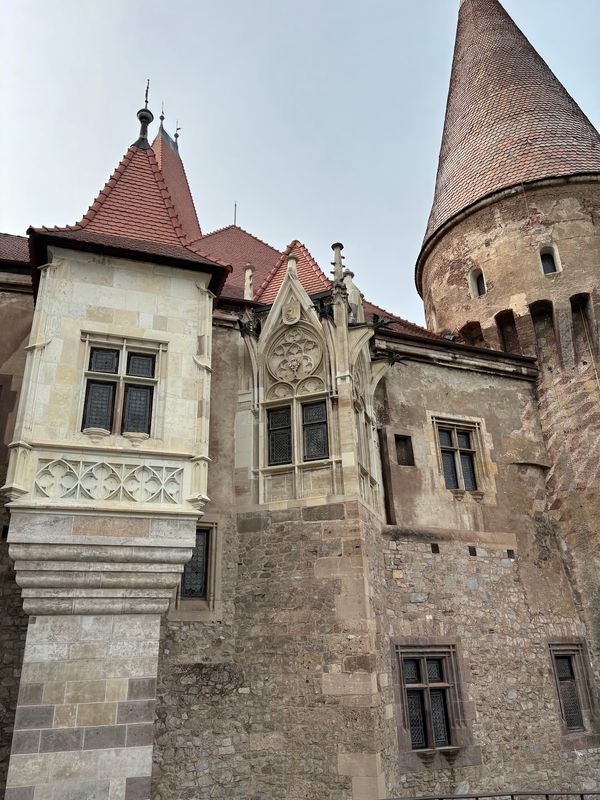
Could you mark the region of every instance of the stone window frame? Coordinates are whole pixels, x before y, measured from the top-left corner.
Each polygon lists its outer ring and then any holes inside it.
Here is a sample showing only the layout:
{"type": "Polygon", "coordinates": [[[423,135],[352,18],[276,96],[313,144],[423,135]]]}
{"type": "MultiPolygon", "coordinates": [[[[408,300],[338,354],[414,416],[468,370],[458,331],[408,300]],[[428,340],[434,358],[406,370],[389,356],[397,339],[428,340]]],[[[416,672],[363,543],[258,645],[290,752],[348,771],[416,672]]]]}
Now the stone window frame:
{"type": "Polygon", "coordinates": [[[490,456],[491,446],[483,418],[461,415],[447,415],[439,413],[427,412],[428,421],[433,429],[433,440],[435,451],[435,461],[437,468],[434,475],[434,483],[441,491],[450,493],[457,498],[471,497],[480,501],[485,495],[494,496],[496,491],[493,463],[490,456]],[[472,438],[477,486],[477,490],[467,490],[463,488],[447,489],[443,471],[442,450],[438,430],[440,428],[448,427],[465,429],[470,431],[472,438]]]}
{"type": "Polygon", "coordinates": [[[173,596],[168,613],[168,618],[173,621],[204,622],[214,622],[222,620],[223,612],[222,578],[223,544],[218,522],[207,520],[203,517],[198,523],[196,529],[208,530],[208,549],[207,594],[206,599],[187,598],[181,597],[181,587],[183,579],[183,571],[173,596]]]}
{"type": "Polygon", "coordinates": [[[555,276],[563,271],[562,265],[559,254],[558,249],[555,244],[551,243],[540,247],[538,254],[539,267],[543,277],[546,278],[555,276]],[[544,255],[551,255],[553,259],[556,271],[547,273],[544,270],[542,256],[544,255]]]}
{"type": "Polygon", "coordinates": [[[477,300],[485,296],[488,292],[488,287],[484,271],[479,267],[475,267],[468,273],[468,281],[471,295],[473,299],[477,300]],[[480,276],[483,280],[483,292],[479,292],[479,285],[478,283],[480,276]]]}
{"type": "Polygon", "coordinates": [[[600,743],[600,716],[597,702],[594,693],[590,661],[585,641],[581,638],[574,637],[570,638],[556,639],[548,642],[548,648],[550,663],[550,673],[553,683],[555,706],[560,721],[561,737],[565,747],[576,749],[582,749],[590,747],[598,747],[600,743]],[[584,728],[580,730],[573,730],[568,728],[564,714],[560,692],[555,660],[556,656],[571,656],[579,703],[583,719],[584,728]]]}
{"type": "Polygon", "coordinates": [[[472,723],[474,716],[474,704],[465,697],[465,683],[470,677],[469,667],[463,656],[460,642],[446,639],[405,637],[392,639],[392,672],[394,688],[396,719],[399,750],[399,765],[402,771],[413,773],[434,770],[447,770],[455,767],[481,764],[481,749],[473,742],[472,723]],[[449,686],[448,691],[448,713],[451,745],[442,747],[413,750],[408,720],[406,689],[402,673],[402,659],[407,656],[444,659],[449,686]]]}
{"type": "Polygon", "coordinates": [[[81,387],[77,412],[77,429],[93,439],[110,436],[123,437],[134,444],[151,439],[162,439],[164,434],[166,389],[165,391],[168,344],[164,341],[89,331],[81,331],[82,348],[81,359],[81,387]],[[88,381],[104,379],[117,384],[117,390],[114,400],[114,407],[123,406],[124,400],[124,387],[127,382],[153,386],[153,394],[150,433],[128,432],[120,432],[120,421],[123,413],[114,413],[111,431],[100,428],[82,428],[84,416],[88,381]],[[118,373],[101,373],[89,370],[92,348],[120,350],[118,373]],[[141,378],[126,375],[125,368],[130,353],[140,353],[155,356],[155,369],[153,378],[141,378]]]}
{"type": "Polygon", "coordinates": [[[261,405],[263,422],[262,427],[263,433],[261,447],[261,471],[264,476],[283,472],[294,472],[294,480],[296,487],[299,482],[299,474],[302,470],[330,464],[336,461],[333,437],[333,410],[331,398],[328,392],[324,391],[312,394],[296,395],[282,399],[264,401],[261,405]],[[328,454],[327,458],[308,460],[304,460],[303,425],[303,413],[302,409],[304,405],[312,405],[320,402],[325,402],[328,443],[328,454]],[[269,464],[269,438],[268,417],[269,411],[291,407],[292,455],[291,462],[279,464],[269,464]]]}

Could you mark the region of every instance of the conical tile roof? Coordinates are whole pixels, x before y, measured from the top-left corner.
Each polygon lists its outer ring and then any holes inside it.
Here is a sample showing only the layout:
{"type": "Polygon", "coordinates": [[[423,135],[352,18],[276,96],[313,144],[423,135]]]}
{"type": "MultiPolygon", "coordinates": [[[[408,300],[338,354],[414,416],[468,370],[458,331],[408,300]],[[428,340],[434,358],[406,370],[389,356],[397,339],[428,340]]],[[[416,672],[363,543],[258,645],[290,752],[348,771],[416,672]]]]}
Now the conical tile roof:
{"type": "Polygon", "coordinates": [[[497,0],[462,0],[460,9],[446,114],[433,203],[425,237],[425,243],[451,218],[475,202],[499,190],[545,178],[600,172],[600,136],[591,123],[497,0]]]}

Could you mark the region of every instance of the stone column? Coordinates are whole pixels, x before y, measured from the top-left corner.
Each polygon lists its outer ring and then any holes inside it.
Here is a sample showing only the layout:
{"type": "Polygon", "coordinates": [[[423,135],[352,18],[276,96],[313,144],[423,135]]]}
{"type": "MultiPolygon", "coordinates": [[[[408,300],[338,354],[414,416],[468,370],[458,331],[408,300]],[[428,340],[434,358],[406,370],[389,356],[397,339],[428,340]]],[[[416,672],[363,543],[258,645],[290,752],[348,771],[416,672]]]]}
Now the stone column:
{"type": "Polygon", "coordinates": [[[14,512],[9,532],[10,554],[15,561],[17,582],[22,588],[24,610],[30,614],[7,784],[6,800],[150,800],[154,713],[161,613],[165,611],[184,564],[190,556],[195,536],[195,516],[187,519],[117,517],[69,514],[33,514],[14,512]]]}

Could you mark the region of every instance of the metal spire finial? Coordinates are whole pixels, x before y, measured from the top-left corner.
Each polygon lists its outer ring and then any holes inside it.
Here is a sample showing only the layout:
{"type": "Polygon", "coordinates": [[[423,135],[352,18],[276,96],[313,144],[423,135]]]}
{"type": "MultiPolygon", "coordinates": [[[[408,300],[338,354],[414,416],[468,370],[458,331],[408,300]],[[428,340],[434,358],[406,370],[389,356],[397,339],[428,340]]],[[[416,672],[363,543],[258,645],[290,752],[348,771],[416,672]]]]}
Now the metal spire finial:
{"type": "Polygon", "coordinates": [[[135,144],[139,147],[145,148],[149,147],[148,138],[147,139],[148,126],[154,119],[152,112],[148,108],[149,79],[148,78],[145,93],[145,98],[144,107],[137,112],[137,117],[140,122],[140,131],[138,140],[135,144]]]}
{"type": "Polygon", "coordinates": [[[164,101],[161,101],[161,113],[159,117],[160,121],[160,127],[162,130],[164,119],[165,119],[164,110],[164,101]]]}

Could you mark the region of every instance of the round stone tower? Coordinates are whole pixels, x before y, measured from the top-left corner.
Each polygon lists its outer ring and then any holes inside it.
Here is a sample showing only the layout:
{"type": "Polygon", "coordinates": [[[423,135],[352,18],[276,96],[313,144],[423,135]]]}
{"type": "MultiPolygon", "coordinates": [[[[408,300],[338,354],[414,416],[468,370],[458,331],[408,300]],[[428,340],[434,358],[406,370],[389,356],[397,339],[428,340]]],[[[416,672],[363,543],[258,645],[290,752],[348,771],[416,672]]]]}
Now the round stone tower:
{"type": "Polygon", "coordinates": [[[537,396],[539,416],[548,447],[548,463],[538,465],[547,473],[547,496],[539,504],[550,537],[559,530],[567,569],[593,648],[600,652],[600,135],[501,6],[498,0],[462,0],[433,206],[416,270],[416,284],[425,304],[428,327],[438,332],[450,332],[470,344],[538,357],[539,376],[537,396]]]}
{"type": "Polygon", "coordinates": [[[552,320],[565,367],[579,357],[577,336],[585,322],[590,341],[595,340],[594,302],[600,289],[600,136],[536,51],[496,0],[463,0],[460,10],[452,73],[433,205],[416,273],[417,287],[424,300],[428,324],[433,330],[455,332],[469,343],[529,354],[535,354],[534,329],[539,317],[552,320]]]}

